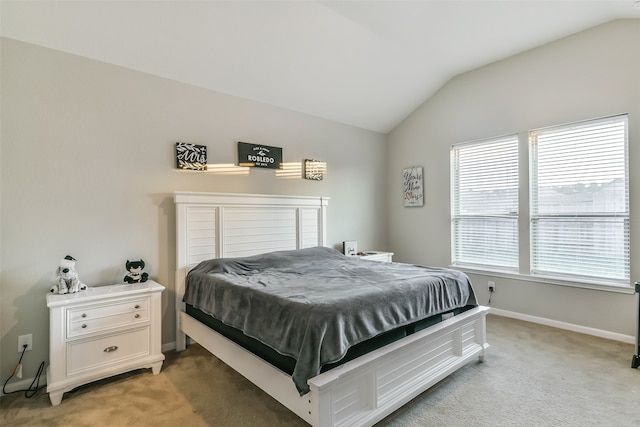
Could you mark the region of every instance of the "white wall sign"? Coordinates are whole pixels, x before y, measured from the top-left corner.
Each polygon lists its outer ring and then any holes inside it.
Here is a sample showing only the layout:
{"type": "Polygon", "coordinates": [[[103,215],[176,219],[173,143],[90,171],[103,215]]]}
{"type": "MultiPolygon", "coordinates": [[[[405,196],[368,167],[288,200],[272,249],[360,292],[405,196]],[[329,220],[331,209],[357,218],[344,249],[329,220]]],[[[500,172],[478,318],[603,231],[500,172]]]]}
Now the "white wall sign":
{"type": "Polygon", "coordinates": [[[358,250],[357,249],[357,241],[344,241],[343,244],[343,251],[344,255],[353,256],[357,255],[358,250]]]}
{"type": "Polygon", "coordinates": [[[410,167],[403,170],[402,180],[403,184],[403,189],[404,207],[423,206],[424,199],[423,194],[423,171],[422,167],[410,167]]]}

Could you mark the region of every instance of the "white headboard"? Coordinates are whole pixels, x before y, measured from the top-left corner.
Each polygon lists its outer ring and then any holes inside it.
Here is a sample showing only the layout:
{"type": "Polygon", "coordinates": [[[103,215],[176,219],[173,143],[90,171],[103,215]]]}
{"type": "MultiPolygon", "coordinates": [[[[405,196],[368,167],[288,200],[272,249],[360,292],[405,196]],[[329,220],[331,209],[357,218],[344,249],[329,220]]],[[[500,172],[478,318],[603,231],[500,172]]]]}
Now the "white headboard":
{"type": "Polygon", "coordinates": [[[186,273],[194,266],[205,259],[247,256],[279,250],[289,250],[326,245],[326,208],[330,199],[326,197],[184,192],[174,192],[174,200],[176,207],[176,304],[177,324],[176,347],[180,351],[180,342],[184,342],[184,335],[180,329],[180,312],[184,310],[183,298],[186,273]]]}

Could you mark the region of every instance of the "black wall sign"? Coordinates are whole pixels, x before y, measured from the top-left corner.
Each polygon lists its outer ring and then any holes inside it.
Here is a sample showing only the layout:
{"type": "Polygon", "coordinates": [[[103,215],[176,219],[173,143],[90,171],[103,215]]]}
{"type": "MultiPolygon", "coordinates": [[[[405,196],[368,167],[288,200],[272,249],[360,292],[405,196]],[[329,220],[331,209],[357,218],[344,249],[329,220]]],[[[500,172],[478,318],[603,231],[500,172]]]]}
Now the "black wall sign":
{"type": "Polygon", "coordinates": [[[275,169],[280,169],[282,161],[282,148],[253,144],[242,142],[238,142],[238,165],[240,166],[257,167],[275,169]]]}
{"type": "Polygon", "coordinates": [[[198,170],[203,171],[207,170],[207,147],[203,145],[197,145],[186,143],[176,142],[176,167],[180,169],[189,170],[198,170]]]}

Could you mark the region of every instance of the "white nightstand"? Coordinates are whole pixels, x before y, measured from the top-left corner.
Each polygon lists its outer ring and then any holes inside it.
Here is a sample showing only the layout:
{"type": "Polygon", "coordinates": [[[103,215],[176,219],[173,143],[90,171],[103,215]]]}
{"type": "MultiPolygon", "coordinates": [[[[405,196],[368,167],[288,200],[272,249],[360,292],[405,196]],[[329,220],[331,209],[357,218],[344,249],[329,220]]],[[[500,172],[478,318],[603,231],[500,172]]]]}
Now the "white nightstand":
{"type": "Polygon", "coordinates": [[[140,284],[122,284],[89,288],[85,291],[66,295],[50,294],[46,296],[50,315],[50,364],[47,370],[47,389],[52,405],[59,405],[64,393],[86,383],[141,368],[151,368],[154,374],[159,374],[165,356],[161,353],[161,294],[165,287],[150,280],[140,284]]]}
{"type": "Polygon", "coordinates": [[[364,260],[375,261],[388,262],[392,262],[392,258],[394,253],[390,252],[372,251],[366,251],[359,257],[364,260]]]}

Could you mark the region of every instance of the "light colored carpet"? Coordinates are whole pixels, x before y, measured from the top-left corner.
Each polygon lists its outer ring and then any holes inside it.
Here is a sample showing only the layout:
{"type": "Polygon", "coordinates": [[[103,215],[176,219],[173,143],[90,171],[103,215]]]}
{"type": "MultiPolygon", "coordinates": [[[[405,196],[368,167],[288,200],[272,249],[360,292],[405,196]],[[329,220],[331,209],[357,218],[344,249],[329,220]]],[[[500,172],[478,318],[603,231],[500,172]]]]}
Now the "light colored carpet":
{"type": "MultiPolygon", "coordinates": [[[[378,424],[379,427],[461,426],[640,426],[640,371],[629,367],[635,346],[491,315],[488,319],[488,340],[491,345],[485,363],[473,362],[441,382],[378,424]]],[[[304,422],[200,347],[195,344],[182,353],[169,352],[161,373],[154,377],[149,370],[140,370],[83,386],[65,394],[61,405],[52,407],[44,390],[29,400],[19,393],[0,398],[0,426],[199,426],[239,427],[244,426],[305,426],[304,422]]]]}

